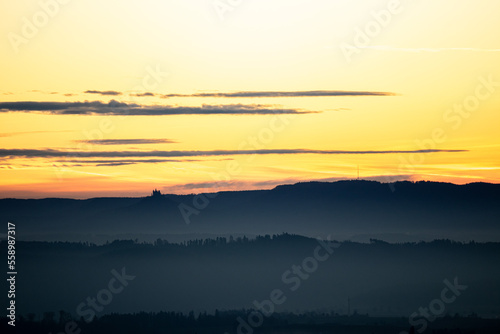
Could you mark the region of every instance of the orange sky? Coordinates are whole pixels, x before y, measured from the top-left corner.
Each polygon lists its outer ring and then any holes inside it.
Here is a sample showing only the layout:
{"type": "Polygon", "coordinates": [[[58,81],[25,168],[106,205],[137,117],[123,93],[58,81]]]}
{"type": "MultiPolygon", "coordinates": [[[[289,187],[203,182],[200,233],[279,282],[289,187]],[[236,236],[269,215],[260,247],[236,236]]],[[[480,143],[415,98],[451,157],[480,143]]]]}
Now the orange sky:
{"type": "Polygon", "coordinates": [[[500,84],[500,4],[497,0],[387,1],[354,2],[345,0],[289,0],[229,2],[225,0],[161,1],[23,1],[0,3],[0,10],[7,14],[0,24],[1,38],[0,87],[0,197],[54,197],[137,196],[148,194],[154,187],[168,193],[188,193],[226,189],[260,189],[297,181],[349,179],[359,177],[387,182],[402,179],[456,182],[500,182],[499,164],[500,84]]]}

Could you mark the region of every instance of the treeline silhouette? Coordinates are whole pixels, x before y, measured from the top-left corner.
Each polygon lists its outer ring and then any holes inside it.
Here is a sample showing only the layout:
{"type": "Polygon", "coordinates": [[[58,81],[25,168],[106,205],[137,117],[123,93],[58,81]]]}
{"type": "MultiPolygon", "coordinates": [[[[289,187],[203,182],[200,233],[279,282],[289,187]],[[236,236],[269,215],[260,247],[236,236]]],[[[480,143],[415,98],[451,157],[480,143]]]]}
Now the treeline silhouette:
{"type": "MultiPolygon", "coordinates": [[[[249,326],[247,321],[254,310],[238,310],[222,311],[216,310],[214,314],[190,312],[186,314],[178,312],[141,312],[130,314],[111,314],[96,318],[90,322],[86,322],[82,319],[73,319],[70,313],[63,311],[57,312],[45,312],[41,318],[36,320],[36,314],[29,314],[25,317],[19,317],[16,322],[15,332],[20,334],[29,333],[85,333],[102,334],[107,333],[127,333],[131,334],[140,333],[157,334],[164,333],[203,334],[207,333],[222,334],[250,333],[254,331],[261,333],[288,333],[293,332],[310,333],[333,332],[337,334],[348,333],[398,333],[404,330],[414,333],[406,318],[376,318],[365,315],[355,314],[349,316],[322,312],[309,312],[297,314],[287,312],[275,313],[264,319],[260,325],[255,327],[249,326]]],[[[429,327],[426,333],[441,334],[496,334],[500,325],[500,319],[482,319],[473,314],[467,316],[449,315],[436,319],[429,327]]],[[[6,333],[13,328],[7,325],[7,318],[0,318],[2,333],[6,333]]]]}
{"type": "MultiPolygon", "coordinates": [[[[29,312],[39,315],[45,311],[69,310],[75,315],[77,307],[89,297],[95,298],[100,290],[106,288],[114,270],[136,277],[121,293],[113,296],[113,301],[96,315],[101,316],[112,313],[133,313],[147,310],[157,312],[167,309],[185,313],[191,310],[212,312],[216,309],[238,309],[251,306],[253,302],[268,299],[271,291],[281,289],[286,296],[286,303],[277,307],[277,311],[305,312],[318,309],[346,314],[348,297],[351,301],[351,308],[372,316],[406,316],[437,298],[445,286],[443,280],[453,281],[457,277],[459,284],[470,286],[454,303],[447,305],[447,312],[463,314],[473,311],[482,316],[491,317],[500,313],[498,282],[500,278],[498,263],[500,243],[457,242],[448,240],[437,240],[430,242],[389,243],[373,238],[370,243],[344,242],[324,261],[310,262],[320,244],[316,239],[285,233],[251,238],[244,237],[200,239],[176,243],[161,239],[148,243],[135,240],[117,240],[100,245],[84,242],[41,242],[19,241],[16,245],[16,263],[19,274],[15,285],[19,292],[16,296],[17,314],[26,316],[29,312]],[[293,267],[306,265],[314,269],[300,278],[293,267]]],[[[0,283],[1,291],[8,291],[7,280],[0,283]]],[[[5,258],[7,248],[4,240],[0,245],[5,258]]],[[[323,257],[328,254],[324,248],[317,253],[323,257]]]]}
{"type": "MultiPolygon", "coordinates": [[[[33,241],[17,241],[17,243],[23,245],[23,249],[68,250],[84,250],[93,249],[106,251],[107,250],[113,250],[134,249],[138,250],[157,249],[183,249],[190,248],[194,249],[201,248],[207,249],[226,246],[232,246],[245,245],[251,247],[267,245],[272,244],[276,246],[280,246],[288,244],[300,244],[304,245],[316,243],[316,239],[294,234],[284,233],[279,234],[267,235],[259,235],[254,238],[242,237],[223,237],[196,239],[179,242],[169,242],[168,240],[159,238],[153,242],[144,241],[140,242],[136,239],[117,240],[109,241],[101,245],[89,242],[33,241]]],[[[410,247],[417,248],[453,248],[465,246],[483,250],[498,250],[500,243],[496,242],[477,242],[472,240],[468,242],[463,242],[446,239],[438,239],[428,242],[424,241],[416,242],[402,242],[390,243],[382,240],[371,238],[369,243],[329,240],[329,241],[338,243],[344,247],[355,248],[386,249],[400,249],[410,247]]],[[[5,240],[1,240],[0,243],[5,243],[5,240]]]]}

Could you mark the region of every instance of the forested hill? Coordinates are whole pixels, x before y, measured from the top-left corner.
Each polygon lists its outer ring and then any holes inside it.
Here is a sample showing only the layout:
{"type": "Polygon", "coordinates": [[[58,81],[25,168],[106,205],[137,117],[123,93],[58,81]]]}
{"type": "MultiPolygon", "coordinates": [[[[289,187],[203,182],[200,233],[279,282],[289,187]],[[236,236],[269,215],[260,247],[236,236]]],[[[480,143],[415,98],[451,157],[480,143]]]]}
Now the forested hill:
{"type": "Polygon", "coordinates": [[[186,195],[158,195],[141,198],[95,198],[84,200],[62,199],[42,199],[36,200],[0,199],[0,220],[16,222],[20,240],[82,240],[98,242],[117,238],[118,234],[141,238],[147,235],[150,241],[161,235],[176,234],[188,234],[192,237],[198,234],[219,236],[233,234],[243,234],[250,235],[287,232],[316,237],[334,234],[340,239],[363,240],[374,238],[396,241],[432,240],[438,238],[447,238],[464,241],[500,241],[500,185],[480,183],[464,185],[428,182],[399,182],[392,184],[385,184],[373,181],[341,181],[332,183],[312,182],[280,186],[272,190],[223,192],[214,194],[186,195]]]}
{"type": "MultiPolygon", "coordinates": [[[[113,312],[125,313],[145,311],[155,312],[173,310],[187,312],[193,310],[198,312],[231,309],[252,308],[254,302],[269,299],[271,291],[280,289],[287,301],[276,307],[278,312],[326,310],[343,314],[347,313],[347,298],[351,300],[351,310],[376,316],[406,316],[440,296],[441,291],[446,287],[445,280],[466,287],[452,304],[446,304],[446,314],[475,312],[482,316],[497,316],[500,312],[498,301],[500,297],[500,269],[498,262],[500,243],[459,243],[445,240],[429,242],[393,244],[375,240],[368,244],[349,242],[337,243],[284,234],[277,236],[264,236],[251,240],[246,238],[199,240],[177,244],[159,240],[153,244],[137,243],[133,241],[116,241],[100,246],[82,243],[18,242],[16,263],[18,272],[16,285],[18,314],[66,311],[76,315],[79,305],[108,287],[108,282],[119,273],[132,278],[127,284],[97,316],[113,312]],[[36,276],[36,285],[31,278],[36,276]]],[[[0,244],[1,249],[7,249],[5,241],[0,244]]],[[[7,290],[5,279],[0,288],[7,290]]]]}

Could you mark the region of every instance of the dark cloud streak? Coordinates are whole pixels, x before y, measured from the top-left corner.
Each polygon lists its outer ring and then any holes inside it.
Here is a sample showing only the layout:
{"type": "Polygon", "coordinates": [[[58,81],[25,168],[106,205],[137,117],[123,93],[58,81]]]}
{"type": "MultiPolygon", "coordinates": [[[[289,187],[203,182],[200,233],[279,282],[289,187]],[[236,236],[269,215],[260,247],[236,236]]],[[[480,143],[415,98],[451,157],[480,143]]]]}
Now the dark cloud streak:
{"type": "Polygon", "coordinates": [[[79,156],[90,158],[131,158],[154,157],[190,157],[213,156],[250,155],[256,154],[259,155],[279,155],[302,154],[336,155],[345,154],[353,155],[366,154],[398,154],[421,153],[446,153],[467,152],[467,150],[447,150],[443,149],[413,150],[380,150],[358,151],[328,150],[298,149],[272,149],[250,150],[221,150],[199,151],[95,151],[89,152],[65,151],[50,149],[39,150],[35,149],[0,149],[0,157],[48,158],[74,157],[79,156]]]}
{"type": "Polygon", "coordinates": [[[95,140],[77,140],[76,142],[92,144],[97,145],[136,145],[151,144],[176,143],[178,142],[168,139],[99,139],[95,140]]]}
{"type": "Polygon", "coordinates": [[[151,97],[157,95],[155,94],[150,92],[146,92],[144,93],[138,93],[132,94],[132,96],[141,97],[151,97]]]}
{"type": "Polygon", "coordinates": [[[393,96],[397,94],[389,92],[352,91],[337,91],[317,90],[315,91],[248,91],[225,93],[207,93],[185,94],[169,94],[161,95],[162,98],[187,97],[204,97],[227,98],[263,98],[286,97],[322,97],[345,96],[393,96]]]}
{"type": "Polygon", "coordinates": [[[92,90],[88,90],[83,93],[88,94],[96,94],[106,96],[115,96],[122,95],[122,93],[117,91],[102,91],[92,90]]]}
{"type": "Polygon", "coordinates": [[[113,100],[108,103],[104,103],[99,101],[71,102],[34,102],[30,101],[22,102],[0,102],[0,112],[39,112],[57,115],[104,115],[121,116],[125,115],[136,116],[189,115],[258,115],[281,114],[300,114],[317,113],[313,111],[302,111],[298,109],[284,109],[274,106],[254,104],[252,105],[236,104],[226,105],[203,105],[199,107],[179,106],[143,106],[136,104],[129,104],[113,100]]]}

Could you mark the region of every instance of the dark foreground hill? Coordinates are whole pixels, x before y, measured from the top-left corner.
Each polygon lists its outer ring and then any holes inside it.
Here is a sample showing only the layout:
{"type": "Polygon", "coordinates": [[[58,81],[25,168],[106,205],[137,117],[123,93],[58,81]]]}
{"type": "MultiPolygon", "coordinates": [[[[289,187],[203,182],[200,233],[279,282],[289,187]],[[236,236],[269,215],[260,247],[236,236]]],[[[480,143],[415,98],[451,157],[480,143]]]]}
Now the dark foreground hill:
{"type": "MultiPolygon", "coordinates": [[[[177,312],[171,312],[124,314],[106,315],[90,323],[71,318],[64,311],[58,314],[48,313],[41,319],[22,319],[17,321],[15,333],[20,334],[45,333],[89,333],[98,334],[119,333],[140,334],[144,333],[153,334],[161,334],[165,333],[176,334],[251,334],[255,332],[265,334],[287,334],[291,333],[308,334],[330,333],[341,334],[366,334],[407,333],[412,329],[407,318],[374,318],[363,315],[352,315],[348,316],[331,313],[310,312],[298,315],[287,313],[275,313],[266,318],[254,328],[246,321],[253,312],[244,310],[232,310],[230,311],[218,311],[213,314],[195,313],[184,314],[177,312]]],[[[484,319],[472,316],[463,317],[455,315],[438,318],[425,326],[426,333],[441,334],[497,334],[500,327],[500,319],[484,319]]],[[[6,318],[0,318],[2,333],[11,333],[6,318]]],[[[413,332],[417,332],[424,327],[420,325],[415,327],[413,332]]]]}
{"type": "Polygon", "coordinates": [[[85,200],[59,199],[26,200],[14,199],[0,199],[0,220],[16,222],[19,238],[26,240],[85,240],[96,242],[126,237],[153,240],[160,236],[176,240],[204,236],[250,235],[285,232],[324,237],[331,234],[337,238],[366,241],[370,238],[398,241],[432,240],[436,238],[448,238],[456,240],[500,241],[500,185],[480,183],[464,185],[428,182],[399,182],[390,185],[372,181],[341,181],[330,183],[311,182],[277,187],[273,190],[228,192],[196,195],[164,195],[141,198],[96,198],[85,200]]]}

